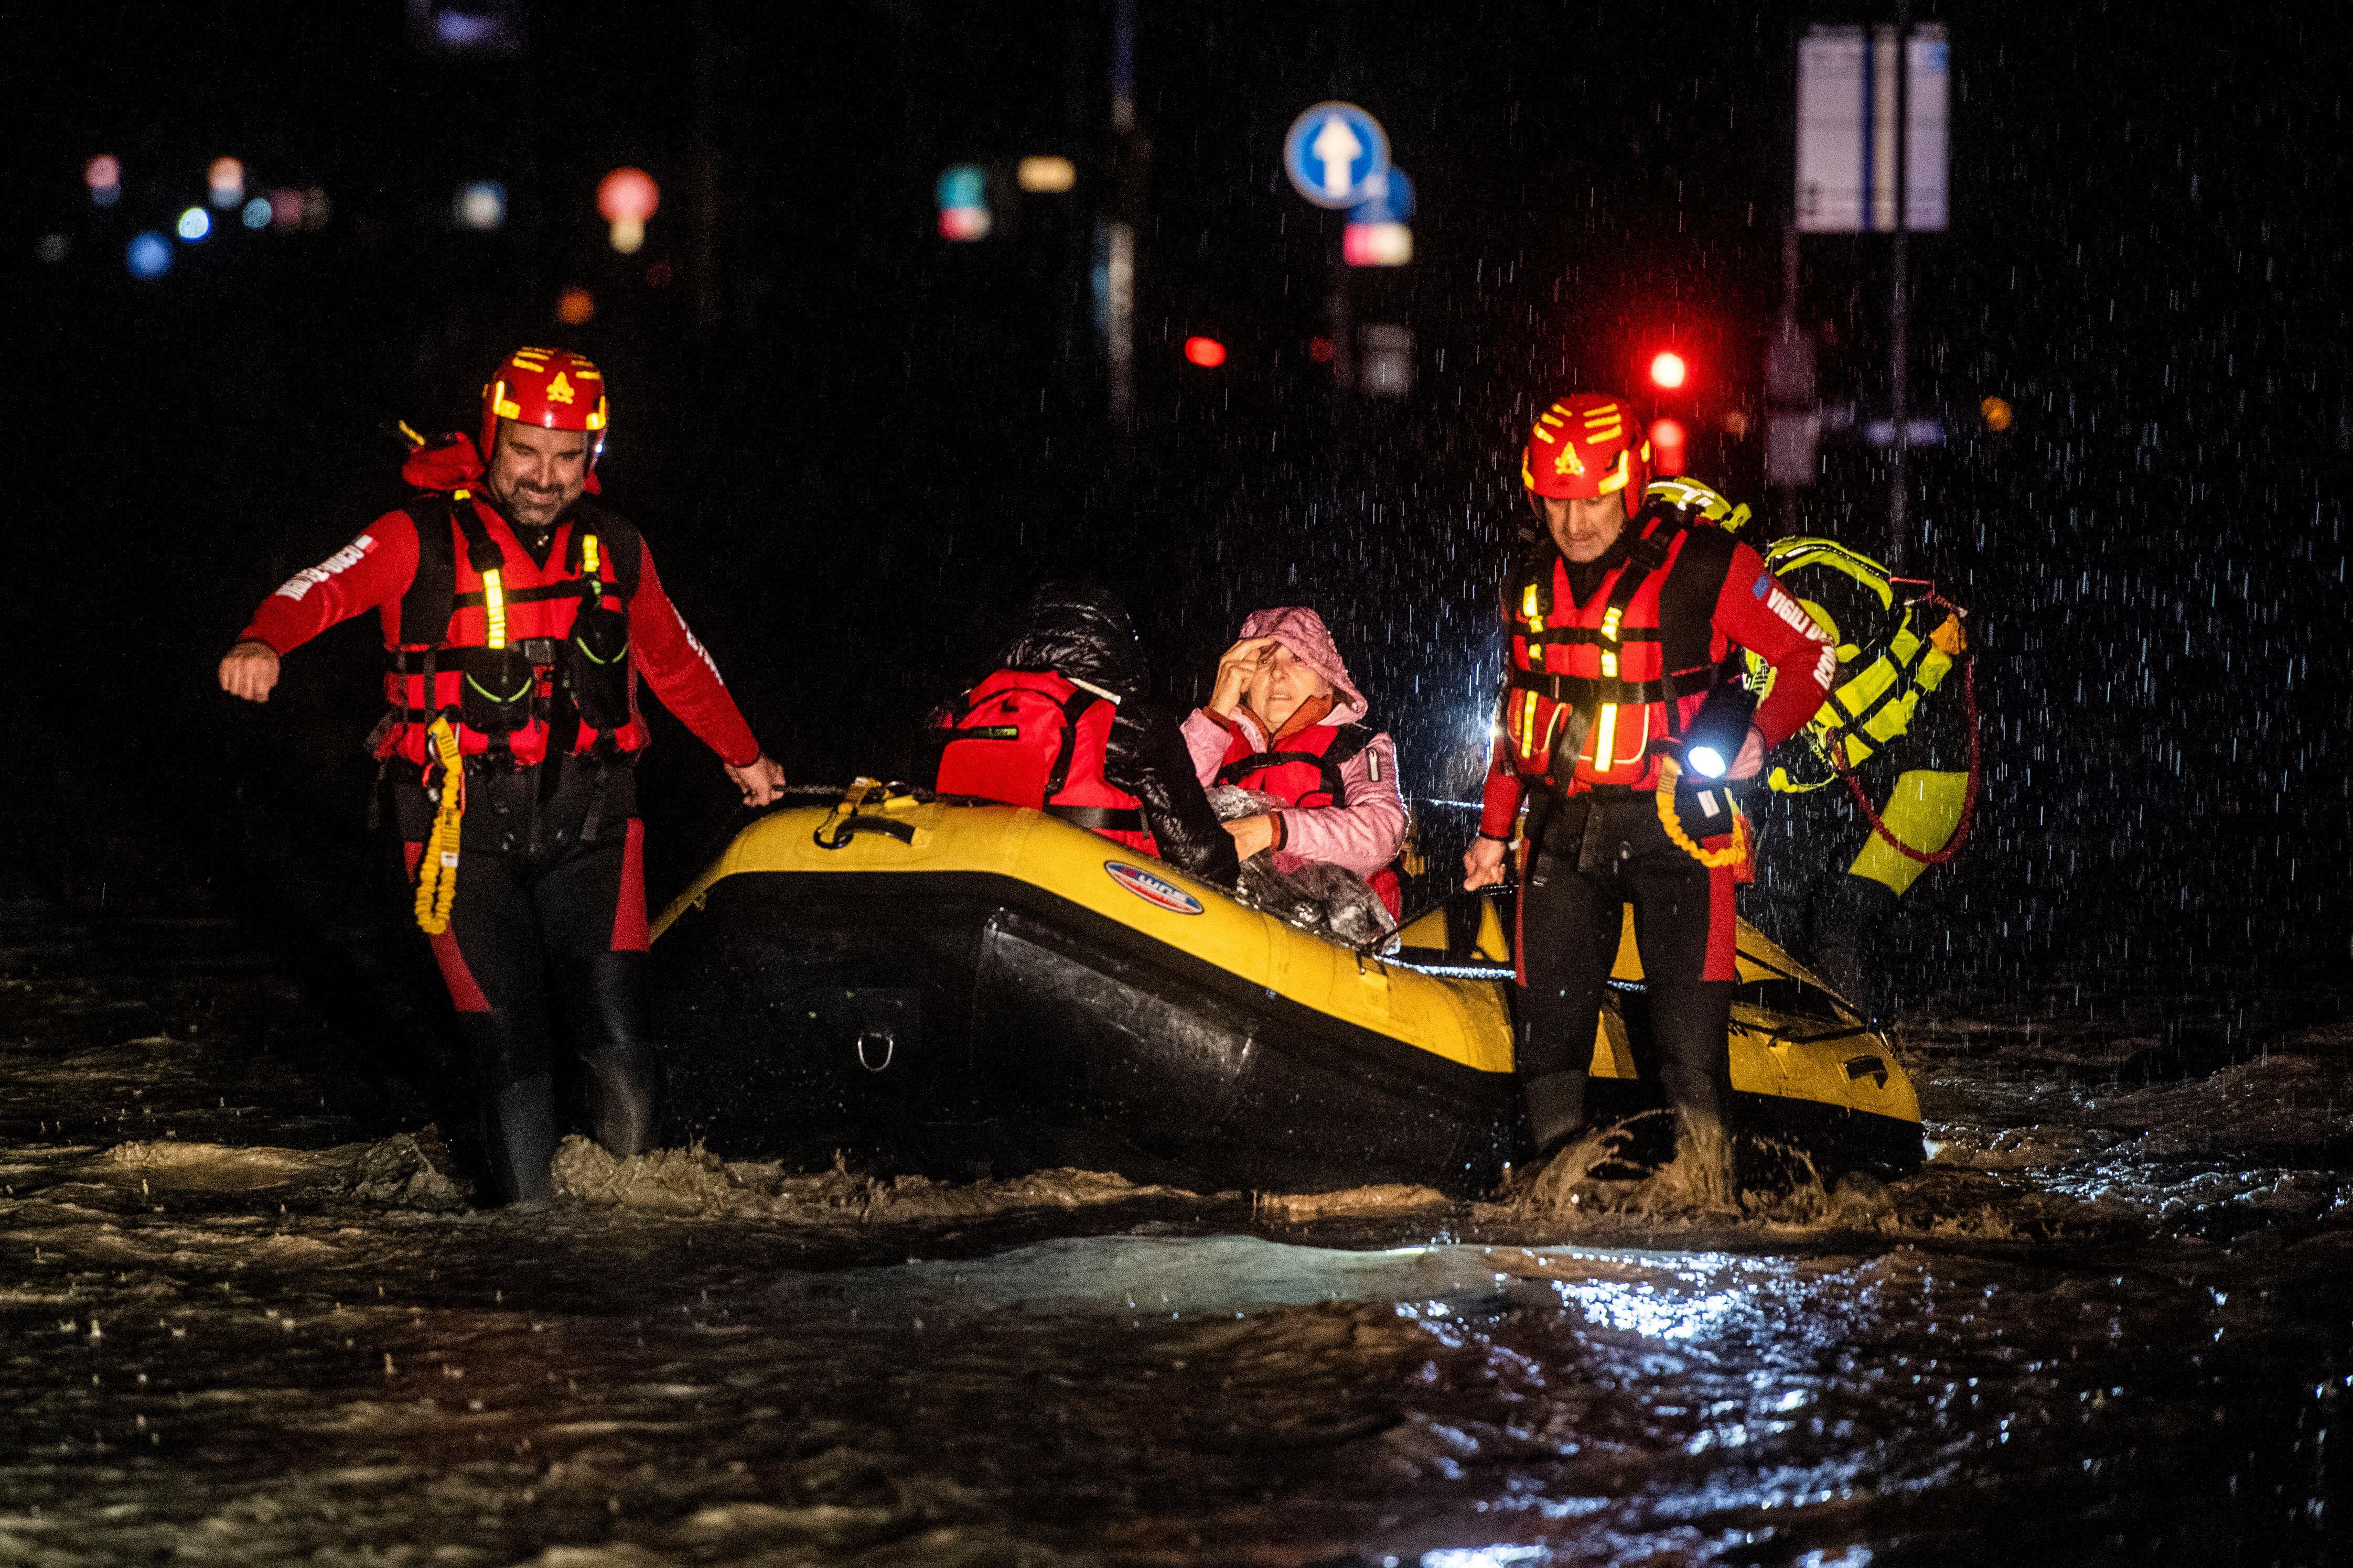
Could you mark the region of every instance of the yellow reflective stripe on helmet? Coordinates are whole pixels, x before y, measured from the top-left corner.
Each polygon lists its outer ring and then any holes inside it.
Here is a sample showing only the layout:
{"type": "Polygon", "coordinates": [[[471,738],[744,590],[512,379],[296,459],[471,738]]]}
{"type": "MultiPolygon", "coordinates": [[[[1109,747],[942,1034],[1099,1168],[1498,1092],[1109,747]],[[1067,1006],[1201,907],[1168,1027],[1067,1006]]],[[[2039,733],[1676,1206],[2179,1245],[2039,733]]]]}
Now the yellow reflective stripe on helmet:
{"type": "Polygon", "coordinates": [[[482,574],[482,579],[488,624],[487,645],[491,649],[503,649],[507,641],[507,619],[500,569],[493,568],[482,574]]]}
{"type": "Polygon", "coordinates": [[[1599,482],[1597,495],[1606,495],[1624,489],[1630,480],[1630,452],[1622,448],[1618,454],[1612,468],[1599,482]]]}

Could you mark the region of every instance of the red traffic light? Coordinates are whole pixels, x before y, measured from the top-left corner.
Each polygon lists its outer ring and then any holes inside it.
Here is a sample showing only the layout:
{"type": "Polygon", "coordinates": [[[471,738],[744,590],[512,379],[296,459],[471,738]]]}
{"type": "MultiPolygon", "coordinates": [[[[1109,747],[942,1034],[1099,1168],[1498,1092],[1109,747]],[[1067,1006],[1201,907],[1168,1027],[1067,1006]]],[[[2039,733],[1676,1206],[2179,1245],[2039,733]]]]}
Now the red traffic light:
{"type": "Polygon", "coordinates": [[[1223,364],[1228,357],[1228,350],[1219,341],[1205,336],[1193,336],[1187,339],[1184,345],[1185,357],[1193,364],[1206,368],[1215,368],[1223,364]]]}
{"type": "Polygon", "coordinates": [[[1662,389],[1673,390],[1683,386],[1688,375],[1688,367],[1682,356],[1671,351],[1664,351],[1657,354],[1651,362],[1649,374],[1652,383],[1662,389]]]}

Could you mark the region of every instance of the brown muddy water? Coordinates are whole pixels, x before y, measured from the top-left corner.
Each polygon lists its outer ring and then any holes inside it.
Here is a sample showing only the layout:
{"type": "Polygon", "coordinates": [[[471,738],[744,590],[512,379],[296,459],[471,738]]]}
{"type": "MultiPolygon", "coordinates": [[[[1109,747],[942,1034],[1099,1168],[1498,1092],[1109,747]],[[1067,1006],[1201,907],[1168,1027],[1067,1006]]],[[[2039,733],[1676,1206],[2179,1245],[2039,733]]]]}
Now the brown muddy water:
{"type": "Polygon", "coordinates": [[[2340,1426],[2353,1379],[2353,1026],[2306,1026],[2203,1079],[2119,1088],[2138,1024],[2054,1021],[2031,1000],[1914,1026],[1901,1040],[1928,1104],[1936,1158],[1892,1190],[1802,1194],[1762,1213],[1697,1208],[1665,1182],[1567,1210],[1448,1204],[1414,1193],[1196,1195],[1074,1171],[958,1187],[726,1163],[684,1150],[621,1167],[576,1142],[563,1154],[563,1196],[537,1208],[479,1212],[414,1104],[343,1069],[334,1037],[271,961],[214,921],[89,924],[19,905],[0,929],[0,1563],[900,1564],[1500,1564],[2317,1563],[2345,1560],[2353,1493],[2340,1426]]]}

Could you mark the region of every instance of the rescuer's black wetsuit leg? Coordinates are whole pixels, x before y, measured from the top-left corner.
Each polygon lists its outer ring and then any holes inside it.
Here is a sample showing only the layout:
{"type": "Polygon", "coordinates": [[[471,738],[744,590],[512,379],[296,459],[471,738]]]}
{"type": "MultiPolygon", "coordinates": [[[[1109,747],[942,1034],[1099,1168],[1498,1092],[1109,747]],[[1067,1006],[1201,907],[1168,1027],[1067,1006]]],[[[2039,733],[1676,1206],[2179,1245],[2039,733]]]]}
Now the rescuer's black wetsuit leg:
{"type": "MultiPolygon", "coordinates": [[[[567,786],[518,838],[543,851],[535,855],[468,845],[462,849],[448,928],[430,940],[475,1068],[482,1104],[484,1144],[492,1184],[503,1201],[547,1196],[557,1128],[554,1079],[558,1020],[586,1069],[596,1137],[618,1158],[649,1148],[657,1106],[643,997],[647,942],[639,821],[633,816],[606,816],[576,802],[567,786]],[[584,826],[595,837],[581,844],[584,826]]],[[[627,806],[626,779],[602,797],[627,806]]],[[[530,774],[516,774],[516,792],[531,786],[530,774]]],[[[412,875],[420,846],[406,845],[412,875]]],[[[498,824],[487,811],[480,825],[487,831],[498,824]]],[[[582,791],[601,788],[590,775],[582,791]]]]}
{"type": "Polygon", "coordinates": [[[1571,805],[1546,814],[1521,894],[1519,1074],[1537,1148],[1541,1152],[1572,1136],[1585,1122],[1584,1091],[1605,984],[1618,948],[1625,904],[1633,904],[1651,1033],[1662,1088],[1690,1133],[1722,1130],[1729,1102],[1727,1023],[1732,993],[1732,872],[1707,869],[1665,839],[1648,798],[1571,805]]]}
{"type": "Polygon", "coordinates": [[[512,856],[483,849],[462,852],[448,929],[429,940],[454,1006],[459,1030],[473,1061],[482,1115],[482,1137],[491,1185],[501,1201],[547,1197],[550,1190],[550,1165],[557,1139],[553,1079],[553,1032],[531,868],[512,856]]]}
{"type": "Polygon", "coordinates": [[[1515,1062],[1535,1152],[1546,1154],[1584,1129],[1585,1090],[1605,984],[1620,936],[1622,896],[1614,877],[1579,874],[1574,843],[1564,855],[1541,841],[1533,847],[1520,891],[1517,950],[1521,974],[1515,1062]]]}
{"type": "Polygon", "coordinates": [[[593,1132],[598,1142],[617,1159],[642,1152],[651,1146],[656,1110],[655,1076],[644,999],[644,969],[648,961],[639,821],[613,826],[593,845],[575,850],[542,873],[533,889],[549,968],[563,1005],[565,1031],[587,1071],[593,1132]]]}

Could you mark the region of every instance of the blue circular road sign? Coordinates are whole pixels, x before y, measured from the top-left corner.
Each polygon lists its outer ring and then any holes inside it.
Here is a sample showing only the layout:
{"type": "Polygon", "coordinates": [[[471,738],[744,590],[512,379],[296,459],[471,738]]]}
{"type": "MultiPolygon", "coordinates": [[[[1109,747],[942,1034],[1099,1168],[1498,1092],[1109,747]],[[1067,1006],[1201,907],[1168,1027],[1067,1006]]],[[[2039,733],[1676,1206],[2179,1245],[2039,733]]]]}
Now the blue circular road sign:
{"type": "Polygon", "coordinates": [[[1285,169],[1294,187],[1312,203],[1329,209],[1347,209],[1363,204],[1378,192],[1388,167],[1388,145],[1385,132],[1372,116],[1351,102],[1329,101],[1309,108],[1295,120],[1285,138],[1285,169]]]}

